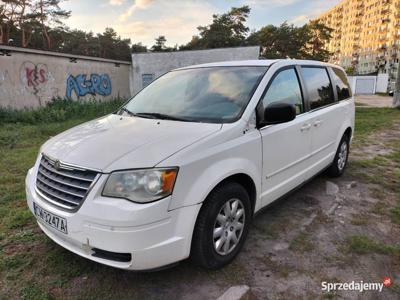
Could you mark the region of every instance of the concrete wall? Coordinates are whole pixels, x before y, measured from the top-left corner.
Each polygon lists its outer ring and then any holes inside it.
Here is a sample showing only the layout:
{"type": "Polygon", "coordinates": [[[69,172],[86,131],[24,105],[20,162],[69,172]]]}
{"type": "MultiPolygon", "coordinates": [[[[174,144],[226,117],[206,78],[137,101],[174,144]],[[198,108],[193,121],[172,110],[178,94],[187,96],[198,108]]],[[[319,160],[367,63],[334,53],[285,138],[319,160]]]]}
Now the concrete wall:
{"type": "MultiPolygon", "coordinates": [[[[374,94],[378,92],[378,76],[348,76],[349,82],[350,85],[354,95],[363,94],[374,94]]],[[[382,89],[384,85],[384,77],[380,78],[380,89],[382,89]]],[[[386,82],[386,88],[387,86],[387,80],[386,82]]]]}
{"type": "Polygon", "coordinates": [[[389,78],[389,74],[386,73],[386,74],[381,73],[377,75],[376,92],[377,93],[387,93],[388,91],[389,78]]]}
{"type": "Polygon", "coordinates": [[[90,57],[71,55],[45,51],[28,49],[6,46],[0,46],[0,106],[18,108],[43,106],[54,97],[77,99],[88,99],[107,100],[118,97],[126,98],[130,96],[129,82],[131,63],[124,61],[119,61],[90,57]]]}
{"type": "Polygon", "coordinates": [[[145,84],[171,70],[182,67],[198,64],[222,61],[241,60],[258,59],[259,57],[260,47],[257,46],[253,47],[242,47],[202,50],[198,50],[171,52],[145,53],[136,53],[132,55],[132,64],[131,89],[132,95],[137,93],[143,88],[145,84]]]}

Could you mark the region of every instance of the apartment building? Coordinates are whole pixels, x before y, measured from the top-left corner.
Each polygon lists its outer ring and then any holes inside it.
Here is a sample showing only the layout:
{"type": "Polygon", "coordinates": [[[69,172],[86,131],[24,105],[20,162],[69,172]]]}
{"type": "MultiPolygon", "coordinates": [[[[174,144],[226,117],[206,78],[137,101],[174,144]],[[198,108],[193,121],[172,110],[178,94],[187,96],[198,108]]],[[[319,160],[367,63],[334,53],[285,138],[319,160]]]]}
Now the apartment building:
{"type": "Polygon", "coordinates": [[[360,74],[387,73],[389,76],[389,88],[393,88],[397,75],[397,70],[399,66],[400,48],[400,0],[344,0],[333,8],[318,17],[324,24],[333,29],[332,39],[326,46],[328,50],[332,53],[331,62],[339,64],[345,68],[354,68],[355,73],[360,74]]]}

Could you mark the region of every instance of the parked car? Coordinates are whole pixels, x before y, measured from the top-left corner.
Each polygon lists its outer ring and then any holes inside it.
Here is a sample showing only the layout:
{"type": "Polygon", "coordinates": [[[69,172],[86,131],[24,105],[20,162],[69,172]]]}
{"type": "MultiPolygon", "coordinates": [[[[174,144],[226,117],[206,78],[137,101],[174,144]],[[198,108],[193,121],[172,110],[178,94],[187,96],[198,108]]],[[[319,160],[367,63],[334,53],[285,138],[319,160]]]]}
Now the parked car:
{"type": "Polygon", "coordinates": [[[186,67],[169,72],[150,84],[114,113],[75,127],[50,139],[42,146],[34,167],[28,171],[26,181],[27,203],[44,233],[61,246],[77,254],[97,262],[122,269],[139,270],[157,269],[191,257],[195,263],[206,268],[219,268],[231,262],[242,248],[249,230],[249,225],[255,214],[262,208],[292,191],[326,169],[331,176],[340,176],[345,170],[354,128],[354,102],[345,73],[341,67],[320,62],[289,59],[225,62],[186,67]]]}

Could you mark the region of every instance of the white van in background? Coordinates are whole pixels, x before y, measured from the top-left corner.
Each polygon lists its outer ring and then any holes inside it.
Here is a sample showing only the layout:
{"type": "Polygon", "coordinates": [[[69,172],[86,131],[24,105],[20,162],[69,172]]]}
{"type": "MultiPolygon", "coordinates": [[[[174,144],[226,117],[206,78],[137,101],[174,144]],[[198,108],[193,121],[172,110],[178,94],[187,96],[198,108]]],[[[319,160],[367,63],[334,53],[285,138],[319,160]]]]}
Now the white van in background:
{"type": "Polygon", "coordinates": [[[130,100],[116,112],[73,128],[47,141],[41,148],[35,166],[29,170],[26,180],[27,202],[40,227],[50,238],[63,247],[91,260],[122,269],[139,270],[155,269],[191,257],[195,263],[207,268],[219,268],[231,262],[243,246],[253,215],[262,208],[291,191],[325,169],[333,176],[340,176],[345,168],[354,127],[354,103],[344,70],[338,66],[312,61],[290,60],[258,60],[215,63],[188,67],[172,71],[157,79],[130,100]]]}

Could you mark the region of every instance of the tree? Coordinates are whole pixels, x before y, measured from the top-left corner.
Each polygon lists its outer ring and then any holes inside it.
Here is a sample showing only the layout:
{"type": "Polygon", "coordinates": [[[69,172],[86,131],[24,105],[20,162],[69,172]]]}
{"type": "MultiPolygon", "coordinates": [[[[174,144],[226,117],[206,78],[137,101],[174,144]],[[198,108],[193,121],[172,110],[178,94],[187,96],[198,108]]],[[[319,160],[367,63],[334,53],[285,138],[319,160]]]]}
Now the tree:
{"type": "Polygon", "coordinates": [[[0,10],[0,42],[3,44],[7,44],[10,38],[10,33],[13,28],[14,27],[17,20],[19,7],[19,0],[3,0],[1,1],[0,10]]]}
{"type": "Polygon", "coordinates": [[[161,35],[155,39],[155,44],[151,47],[151,51],[166,51],[167,49],[165,45],[166,41],[167,41],[165,36],[161,35]]]}
{"type": "Polygon", "coordinates": [[[221,15],[213,14],[213,21],[210,25],[198,27],[199,32],[199,36],[194,36],[189,43],[180,47],[181,50],[196,49],[204,49],[241,46],[245,44],[246,37],[250,29],[244,25],[250,13],[250,8],[246,5],[238,8],[234,7],[227,13],[221,15]]]}
{"type": "Polygon", "coordinates": [[[131,48],[131,52],[134,53],[140,53],[147,52],[147,47],[143,45],[141,44],[143,43],[134,43],[136,44],[132,44],[131,48]]]}
{"type": "Polygon", "coordinates": [[[248,45],[261,45],[261,56],[267,58],[283,58],[312,59],[325,61],[329,59],[330,53],[324,47],[331,37],[331,31],[333,30],[318,22],[313,21],[301,27],[300,28],[286,22],[282,23],[279,27],[272,25],[263,26],[259,31],[255,31],[251,33],[247,40],[248,45]]]}
{"type": "Polygon", "coordinates": [[[395,84],[395,89],[393,97],[393,107],[398,108],[400,108],[400,67],[398,67],[397,74],[397,76],[395,84]]]}
{"type": "Polygon", "coordinates": [[[332,37],[331,35],[334,29],[328,27],[322,23],[318,20],[312,20],[308,24],[304,25],[304,33],[307,34],[307,42],[304,47],[304,53],[305,58],[307,58],[322,61],[328,61],[331,55],[331,53],[324,47],[329,41],[332,37]]]}
{"type": "Polygon", "coordinates": [[[275,59],[278,58],[302,58],[303,54],[302,48],[305,44],[307,40],[307,36],[304,31],[304,28],[299,28],[284,22],[279,27],[272,25],[268,25],[262,28],[258,31],[252,32],[246,41],[250,45],[261,45],[261,52],[260,54],[262,57],[275,59]]]}
{"type": "Polygon", "coordinates": [[[131,51],[130,50],[130,43],[131,43],[130,39],[123,39],[116,33],[114,29],[110,28],[106,28],[104,33],[97,35],[99,43],[99,48],[100,46],[99,52],[100,52],[98,56],[107,58],[116,59],[120,59],[129,60],[131,51]]]}
{"type": "Polygon", "coordinates": [[[20,8],[18,16],[18,21],[19,29],[21,33],[21,38],[20,43],[22,47],[27,47],[31,41],[32,35],[39,27],[39,23],[36,19],[36,13],[32,12],[33,2],[32,0],[20,0],[19,3],[20,8]]]}
{"type": "Polygon", "coordinates": [[[346,69],[345,71],[347,75],[351,76],[355,75],[356,71],[355,73],[355,68],[356,67],[352,66],[347,68],[346,69]]]}
{"type": "Polygon", "coordinates": [[[45,44],[47,49],[51,49],[51,37],[49,33],[49,29],[53,25],[62,25],[62,21],[60,20],[70,17],[71,12],[64,10],[59,7],[61,0],[36,0],[36,1],[33,7],[33,11],[32,15],[36,17],[39,21],[41,26],[42,32],[43,38],[44,36],[45,44]]]}

